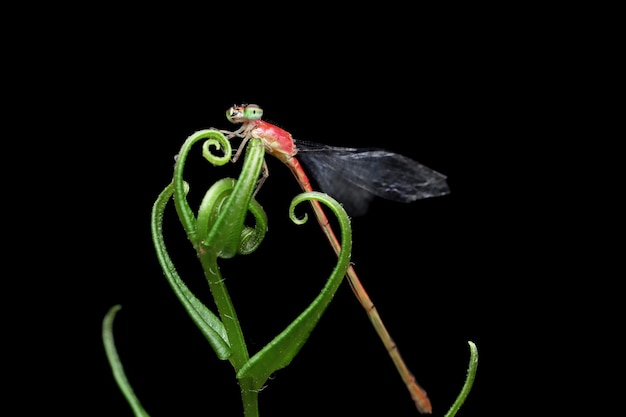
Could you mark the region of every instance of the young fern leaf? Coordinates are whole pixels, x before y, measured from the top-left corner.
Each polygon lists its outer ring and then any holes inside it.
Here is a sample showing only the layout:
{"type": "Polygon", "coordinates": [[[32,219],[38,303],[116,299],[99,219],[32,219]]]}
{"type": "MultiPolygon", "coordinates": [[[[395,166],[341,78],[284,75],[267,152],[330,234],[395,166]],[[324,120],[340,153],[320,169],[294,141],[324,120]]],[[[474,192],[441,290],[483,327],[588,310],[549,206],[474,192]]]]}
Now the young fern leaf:
{"type": "Polygon", "coordinates": [[[153,207],[151,224],[153,241],[158,259],[164,273],[172,289],[189,315],[210,344],[218,357],[223,360],[230,357],[231,351],[226,331],[223,324],[216,315],[201,302],[188,288],[178,274],[165,246],[162,229],[163,217],[166,205],[173,193],[173,184],[169,184],[158,197],[153,207]]]}
{"type": "Polygon", "coordinates": [[[465,401],[470,392],[474,382],[476,374],[478,363],[478,350],[476,346],[472,341],[468,341],[470,349],[470,360],[467,373],[466,379],[463,387],[457,398],[449,410],[444,417],[454,417],[462,405],[465,401]]]}
{"type": "Polygon", "coordinates": [[[102,328],[102,337],[107,357],[117,384],[133,410],[135,417],[149,417],[149,415],[144,409],[128,381],[123,367],[118,355],[114,340],[113,331],[113,323],[116,313],[121,309],[121,305],[116,305],[110,308],[103,321],[102,328]]]}
{"type": "Polygon", "coordinates": [[[301,224],[306,221],[306,216],[302,219],[296,219],[294,213],[295,206],[304,200],[316,200],[325,204],[334,212],[338,219],[342,238],[342,249],[335,267],[327,282],[320,293],[308,307],[283,331],[249,360],[237,373],[238,379],[251,377],[254,381],[254,389],[261,389],[267,380],[276,370],[286,367],[299,351],[306,341],[332,299],[346,273],[349,264],[352,244],[349,220],[346,212],[339,203],[327,195],[317,192],[299,194],[292,202],[290,209],[290,216],[296,223],[301,224]]]}

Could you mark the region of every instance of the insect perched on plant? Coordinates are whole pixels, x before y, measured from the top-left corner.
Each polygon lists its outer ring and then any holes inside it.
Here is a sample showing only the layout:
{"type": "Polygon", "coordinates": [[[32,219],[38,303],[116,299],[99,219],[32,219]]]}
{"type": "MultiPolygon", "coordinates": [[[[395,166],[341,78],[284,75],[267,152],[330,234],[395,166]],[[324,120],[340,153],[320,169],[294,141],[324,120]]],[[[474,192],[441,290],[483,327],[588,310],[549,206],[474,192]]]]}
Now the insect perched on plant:
{"type": "MultiPolygon", "coordinates": [[[[253,138],[260,139],[269,154],[277,158],[288,166],[302,189],[306,192],[313,191],[311,184],[298,159],[302,160],[314,177],[322,191],[330,195],[343,204],[349,215],[356,216],[364,214],[373,198],[378,197],[399,202],[411,202],[420,199],[442,196],[450,192],[445,176],[405,156],[381,149],[365,149],[336,147],[294,140],[290,133],[262,119],[263,111],[258,105],[250,104],[230,107],[225,114],[229,121],[242,126],[234,132],[222,131],[230,139],[237,137],[242,139],[232,161],[238,159],[248,141],[253,138]]],[[[347,271],[347,277],[353,291],[365,311],[386,348],[420,412],[431,413],[432,409],[430,401],[405,364],[394,342],[385,327],[373,303],[361,283],[354,269],[351,265],[347,271]]],[[[312,199],[312,207],[319,223],[335,252],[339,254],[341,247],[320,204],[312,199]]],[[[257,191],[268,176],[267,164],[264,164],[263,175],[257,187],[257,191]]]]}

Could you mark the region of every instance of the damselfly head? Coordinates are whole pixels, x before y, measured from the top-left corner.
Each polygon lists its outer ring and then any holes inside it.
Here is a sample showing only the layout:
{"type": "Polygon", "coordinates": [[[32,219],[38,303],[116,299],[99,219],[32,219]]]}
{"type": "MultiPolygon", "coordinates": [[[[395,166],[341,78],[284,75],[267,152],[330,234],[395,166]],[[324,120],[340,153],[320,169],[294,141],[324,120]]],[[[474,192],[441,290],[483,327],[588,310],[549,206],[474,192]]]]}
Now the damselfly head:
{"type": "Polygon", "coordinates": [[[233,106],[226,111],[226,116],[228,120],[232,123],[242,123],[246,121],[257,120],[261,118],[263,114],[263,110],[258,105],[252,104],[244,104],[239,106],[235,105],[233,106]]]}
{"type": "Polygon", "coordinates": [[[226,111],[226,118],[232,123],[241,123],[245,121],[245,117],[244,115],[245,111],[245,107],[243,106],[237,106],[235,105],[231,107],[226,111]]]}

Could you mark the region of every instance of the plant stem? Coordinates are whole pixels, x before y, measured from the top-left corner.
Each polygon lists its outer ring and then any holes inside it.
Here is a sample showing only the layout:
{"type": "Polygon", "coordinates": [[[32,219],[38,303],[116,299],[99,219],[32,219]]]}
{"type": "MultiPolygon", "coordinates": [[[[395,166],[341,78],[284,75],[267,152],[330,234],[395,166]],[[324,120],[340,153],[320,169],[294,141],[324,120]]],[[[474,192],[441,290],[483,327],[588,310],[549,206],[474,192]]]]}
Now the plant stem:
{"type": "Polygon", "coordinates": [[[244,417],[259,417],[258,396],[258,390],[253,389],[253,378],[243,378],[239,380],[241,392],[242,401],[244,412],[244,417]]]}

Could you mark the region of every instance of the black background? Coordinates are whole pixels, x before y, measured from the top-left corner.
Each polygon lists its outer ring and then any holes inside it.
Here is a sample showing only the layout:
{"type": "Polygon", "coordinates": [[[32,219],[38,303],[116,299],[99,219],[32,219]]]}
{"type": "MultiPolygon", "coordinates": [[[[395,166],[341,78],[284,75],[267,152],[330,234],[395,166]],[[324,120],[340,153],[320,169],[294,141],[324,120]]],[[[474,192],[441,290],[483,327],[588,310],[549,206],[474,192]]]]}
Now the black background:
{"type": "MultiPolygon", "coordinates": [[[[156,21],[139,30],[128,22],[100,28],[117,36],[114,40],[98,31],[87,43],[77,43],[77,35],[94,28],[78,28],[59,40],[40,39],[45,52],[30,76],[29,110],[36,115],[40,175],[30,177],[45,198],[32,215],[38,224],[35,258],[45,268],[35,281],[47,312],[33,319],[44,355],[32,354],[28,364],[39,364],[36,378],[29,374],[16,384],[45,393],[45,406],[72,415],[132,415],[113,379],[100,339],[101,320],[112,305],[122,305],[114,326],[117,346],[132,386],[151,416],[242,415],[237,383],[229,363],[219,361],[178,303],[158,265],[150,235],[150,214],[155,198],[171,179],[175,154],[188,136],[201,128],[232,128],[223,115],[234,103],[256,103],[264,108],[265,118],[291,132],[295,138],[341,146],[377,146],[405,154],[448,176],[451,195],[406,205],[376,200],[366,216],[353,219],[353,263],[408,365],[432,400],[435,415],[443,415],[462,387],[469,359],[468,340],[475,342],[481,355],[475,385],[459,416],[490,415],[523,402],[510,379],[524,368],[518,345],[535,331],[525,315],[543,304],[547,295],[534,292],[534,264],[550,255],[550,232],[530,244],[519,236],[528,232],[538,211],[549,217],[552,209],[539,199],[559,184],[529,180],[523,155],[532,147],[531,125],[545,114],[533,105],[538,67],[522,59],[524,38],[505,34],[506,18],[500,25],[460,13],[423,11],[424,18],[372,13],[369,18],[352,21],[350,16],[314,20],[310,26],[268,24],[277,31],[268,33],[222,27],[203,22],[188,33],[179,33],[156,21]],[[378,24],[380,18],[394,20],[393,29],[384,31],[378,24]]],[[[306,345],[288,368],[278,371],[260,396],[261,415],[281,416],[326,414],[415,416],[415,408],[366,315],[344,282],[306,345]]],[[[257,196],[269,216],[269,233],[256,253],[221,263],[252,354],[269,341],[313,299],[333,265],[333,255],[316,223],[296,227],[286,218],[289,201],[300,190],[286,167],[269,158],[270,176],[257,196]]],[[[166,238],[182,277],[208,306],[212,301],[191,247],[177,227],[177,217],[171,210],[166,217],[166,238]]],[[[237,166],[217,169],[197,158],[189,162],[190,200],[197,202],[213,180],[237,173],[237,166]]]]}

